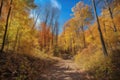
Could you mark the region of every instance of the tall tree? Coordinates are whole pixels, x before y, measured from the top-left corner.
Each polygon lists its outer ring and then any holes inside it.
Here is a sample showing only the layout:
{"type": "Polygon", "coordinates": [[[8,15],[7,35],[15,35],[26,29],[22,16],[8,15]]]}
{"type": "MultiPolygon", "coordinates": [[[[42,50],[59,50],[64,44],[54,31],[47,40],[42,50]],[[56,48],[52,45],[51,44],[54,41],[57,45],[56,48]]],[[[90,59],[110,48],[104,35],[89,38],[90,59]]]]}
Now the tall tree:
{"type": "Polygon", "coordinates": [[[114,22],[114,19],[112,11],[109,5],[108,0],[104,0],[108,10],[111,18],[112,20],[113,25],[114,29],[114,32],[117,32],[117,30],[116,26],[114,22]]]}
{"type": "Polygon", "coordinates": [[[78,23],[78,27],[80,27],[82,36],[83,36],[83,47],[86,47],[86,43],[84,29],[85,31],[85,26],[89,26],[86,24],[90,23],[90,22],[92,18],[92,14],[91,10],[89,6],[84,4],[83,2],[78,2],[75,7],[72,8],[72,10],[74,14],[74,16],[78,23]]]}
{"type": "Polygon", "coordinates": [[[1,52],[3,52],[5,44],[6,36],[8,28],[8,25],[10,16],[12,7],[12,2],[14,1],[11,0],[9,9],[6,20],[5,30],[4,34],[3,41],[1,49],[1,52]]]}
{"type": "Polygon", "coordinates": [[[94,12],[95,17],[97,22],[99,35],[100,35],[100,39],[102,46],[103,52],[105,56],[108,56],[108,54],[105,44],[102,32],[100,27],[100,23],[98,17],[96,10],[96,7],[95,0],[92,0],[92,1],[94,12]]]}
{"type": "Polygon", "coordinates": [[[19,30],[20,30],[18,26],[15,38],[15,41],[13,47],[13,53],[16,49],[17,43],[18,41],[18,36],[19,38],[18,34],[19,36],[19,30]]]}

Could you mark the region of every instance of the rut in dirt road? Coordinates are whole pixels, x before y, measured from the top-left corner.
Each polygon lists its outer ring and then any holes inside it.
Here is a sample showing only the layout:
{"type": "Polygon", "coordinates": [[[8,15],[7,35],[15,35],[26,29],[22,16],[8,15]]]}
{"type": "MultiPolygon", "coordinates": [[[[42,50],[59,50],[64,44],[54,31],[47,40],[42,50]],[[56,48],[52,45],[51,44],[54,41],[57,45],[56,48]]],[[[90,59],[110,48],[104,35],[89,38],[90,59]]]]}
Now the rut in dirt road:
{"type": "Polygon", "coordinates": [[[76,64],[71,60],[65,60],[59,59],[57,64],[56,64],[52,67],[50,68],[48,72],[42,75],[43,79],[40,80],[92,80],[92,77],[88,76],[89,75],[79,69],[78,65],[76,64]]]}

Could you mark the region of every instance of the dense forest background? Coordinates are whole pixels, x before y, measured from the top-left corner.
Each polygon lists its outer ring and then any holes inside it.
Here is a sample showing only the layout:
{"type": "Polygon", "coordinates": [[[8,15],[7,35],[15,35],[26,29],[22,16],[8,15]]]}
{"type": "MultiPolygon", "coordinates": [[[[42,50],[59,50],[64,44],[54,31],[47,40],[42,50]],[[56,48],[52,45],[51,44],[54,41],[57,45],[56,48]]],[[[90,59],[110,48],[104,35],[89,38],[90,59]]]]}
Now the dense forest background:
{"type": "MultiPolygon", "coordinates": [[[[84,0],[82,0],[75,5],[72,9],[73,14],[71,14],[72,18],[67,21],[64,25],[62,31],[60,31],[60,27],[61,27],[59,22],[60,10],[49,5],[48,3],[43,6],[39,6],[34,3],[34,0],[0,0],[0,56],[0,80],[46,80],[41,78],[40,74],[47,72],[49,67],[56,63],[58,61],[52,58],[59,57],[66,60],[67,59],[72,60],[80,67],[78,68],[82,70],[93,77],[87,80],[120,80],[120,67],[119,69],[120,63],[120,0],[89,0],[90,5],[84,4],[84,0]],[[103,11],[99,14],[97,12],[97,8],[99,8],[103,11]]],[[[79,80],[81,79],[76,79],[79,80]]]]}

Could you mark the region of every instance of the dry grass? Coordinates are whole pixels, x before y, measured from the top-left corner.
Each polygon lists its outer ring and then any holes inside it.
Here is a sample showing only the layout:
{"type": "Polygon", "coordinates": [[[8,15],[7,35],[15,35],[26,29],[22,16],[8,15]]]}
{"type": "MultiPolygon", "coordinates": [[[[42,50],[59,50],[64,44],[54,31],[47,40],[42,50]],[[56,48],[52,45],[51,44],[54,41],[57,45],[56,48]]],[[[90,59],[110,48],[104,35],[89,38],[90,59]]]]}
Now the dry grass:
{"type": "Polygon", "coordinates": [[[43,73],[47,71],[47,70],[50,66],[50,65],[54,63],[54,61],[49,59],[41,59],[37,57],[34,57],[29,55],[23,54],[7,53],[1,53],[0,56],[0,80],[38,80],[38,79],[40,80],[41,79],[41,75],[40,77],[41,73],[43,73]]]}

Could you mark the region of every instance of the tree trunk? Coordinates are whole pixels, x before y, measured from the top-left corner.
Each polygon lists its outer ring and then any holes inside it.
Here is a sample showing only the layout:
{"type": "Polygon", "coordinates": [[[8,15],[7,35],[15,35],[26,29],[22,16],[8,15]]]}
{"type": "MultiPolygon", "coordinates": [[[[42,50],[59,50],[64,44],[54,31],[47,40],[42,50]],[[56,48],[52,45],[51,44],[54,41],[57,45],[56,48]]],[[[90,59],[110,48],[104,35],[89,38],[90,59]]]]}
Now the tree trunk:
{"type": "Polygon", "coordinates": [[[81,26],[82,33],[83,37],[83,48],[87,47],[86,46],[86,43],[84,30],[84,26],[81,26]]]}
{"type": "Polygon", "coordinates": [[[40,14],[41,13],[39,13],[36,18],[34,23],[31,29],[32,30],[34,30],[35,27],[39,18],[40,14]]]}
{"type": "Polygon", "coordinates": [[[115,24],[114,21],[113,13],[112,12],[107,0],[104,0],[109,12],[110,16],[111,17],[114,29],[114,32],[117,32],[117,29],[115,24]]]}
{"type": "Polygon", "coordinates": [[[108,56],[108,54],[105,44],[103,37],[102,31],[101,30],[99,21],[98,16],[96,10],[95,0],[92,0],[94,11],[95,17],[97,21],[98,28],[99,36],[100,34],[100,39],[102,46],[103,52],[105,56],[108,56]]]}
{"type": "Polygon", "coordinates": [[[16,32],[15,42],[13,48],[13,52],[15,52],[16,48],[16,47],[18,40],[19,28],[17,28],[17,34],[16,32]]]}
{"type": "Polygon", "coordinates": [[[2,52],[3,52],[5,44],[6,36],[7,33],[9,20],[11,12],[12,4],[12,0],[11,0],[10,5],[10,6],[7,17],[6,22],[4,35],[2,44],[1,51],[2,52]]]}
{"type": "Polygon", "coordinates": [[[17,53],[20,51],[21,47],[21,43],[22,35],[24,33],[20,32],[19,31],[20,34],[18,36],[18,42],[17,53]]]}
{"type": "Polygon", "coordinates": [[[1,1],[0,12],[0,17],[1,17],[3,5],[4,0],[1,1]]]}

